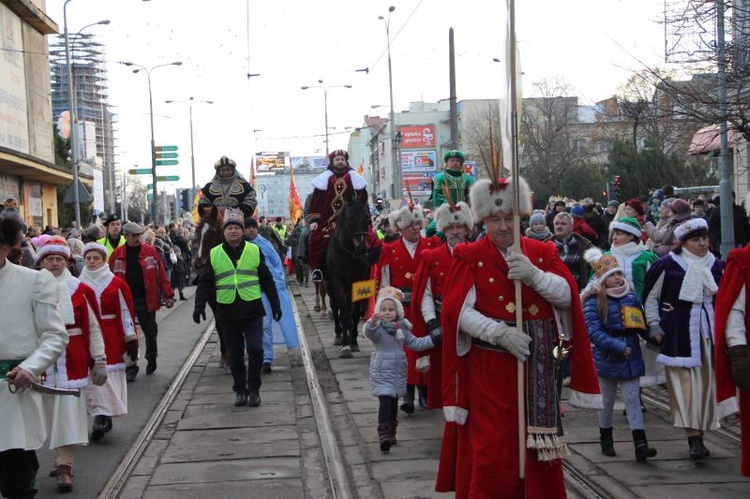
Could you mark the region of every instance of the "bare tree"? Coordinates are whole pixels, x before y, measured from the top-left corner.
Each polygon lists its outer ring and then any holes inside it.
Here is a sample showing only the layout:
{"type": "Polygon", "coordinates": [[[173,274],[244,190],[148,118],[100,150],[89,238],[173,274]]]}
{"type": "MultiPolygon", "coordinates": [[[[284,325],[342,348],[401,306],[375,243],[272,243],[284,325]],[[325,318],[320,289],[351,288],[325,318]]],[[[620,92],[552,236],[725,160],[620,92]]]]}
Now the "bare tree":
{"type": "Polygon", "coordinates": [[[500,126],[499,105],[498,101],[490,101],[484,109],[479,113],[475,113],[466,118],[466,122],[463,127],[462,139],[468,159],[469,158],[477,162],[477,174],[487,175],[489,166],[492,164],[492,154],[490,144],[493,144],[497,154],[498,147],[501,143],[500,130],[500,126]]]}

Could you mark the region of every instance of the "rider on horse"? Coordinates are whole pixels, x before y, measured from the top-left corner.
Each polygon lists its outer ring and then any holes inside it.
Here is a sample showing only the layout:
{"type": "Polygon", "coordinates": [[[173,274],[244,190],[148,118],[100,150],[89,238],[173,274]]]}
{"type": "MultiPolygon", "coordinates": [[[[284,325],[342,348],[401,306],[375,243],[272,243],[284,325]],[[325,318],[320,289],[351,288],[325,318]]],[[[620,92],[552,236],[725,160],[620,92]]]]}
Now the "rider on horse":
{"type": "MultiPolygon", "coordinates": [[[[367,200],[366,181],[351,168],[348,162],[349,154],[344,150],[336,150],[329,154],[329,164],[327,170],[316,177],[312,182],[314,189],[312,194],[308,217],[310,232],[308,261],[312,272],[312,282],[319,282],[323,280],[321,266],[328,241],[335,227],[339,216],[350,200],[355,197],[363,197],[367,200]]],[[[367,236],[368,248],[376,238],[374,233],[370,227],[367,236]]]]}
{"type": "Polygon", "coordinates": [[[223,155],[214,165],[216,172],[215,177],[202,188],[203,196],[223,214],[225,208],[239,208],[243,213],[243,217],[249,217],[254,214],[257,204],[255,191],[236,169],[236,162],[223,155]]]}

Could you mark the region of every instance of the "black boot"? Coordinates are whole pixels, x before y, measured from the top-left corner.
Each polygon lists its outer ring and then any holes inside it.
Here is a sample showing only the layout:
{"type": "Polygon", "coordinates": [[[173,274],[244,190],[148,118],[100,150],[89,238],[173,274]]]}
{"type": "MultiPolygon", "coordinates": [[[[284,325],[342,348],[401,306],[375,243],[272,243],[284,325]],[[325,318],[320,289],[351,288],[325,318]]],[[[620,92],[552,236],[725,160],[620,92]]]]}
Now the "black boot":
{"type": "Polygon", "coordinates": [[[180,301],[186,301],[187,299],[181,291],[179,294],[179,297],[180,301]]]}
{"type": "Polygon", "coordinates": [[[600,441],[601,451],[603,455],[608,456],[616,456],[616,454],[613,443],[613,428],[600,428],[600,441]]]}
{"type": "Polygon", "coordinates": [[[418,392],[418,402],[419,406],[423,408],[427,408],[428,407],[427,400],[427,386],[419,385],[417,386],[418,392]]]}
{"type": "Polygon", "coordinates": [[[380,450],[383,452],[389,452],[390,448],[392,444],[390,437],[390,423],[384,423],[378,425],[377,429],[379,438],[380,446],[380,450]]]}
{"type": "Polygon", "coordinates": [[[389,434],[391,445],[397,445],[397,438],[396,436],[397,432],[398,420],[394,420],[389,423],[389,434]]]}
{"type": "Polygon", "coordinates": [[[644,461],[648,458],[655,457],[657,453],[656,449],[650,448],[646,437],[645,430],[633,430],[632,433],[634,442],[636,461],[644,461]]]}
{"type": "Polygon", "coordinates": [[[690,458],[694,460],[700,460],[705,458],[710,455],[709,451],[705,448],[702,436],[692,436],[688,437],[688,441],[690,452],[690,458]]]}
{"type": "MultiPolygon", "coordinates": [[[[108,431],[107,424],[107,416],[102,415],[98,415],[94,417],[91,439],[93,441],[99,441],[104,435],[108,431]]],[[[110,430],[111,428],[111,422],[110,424],[110,430]]]]}
{"type": "Polygon", "coordinates": [[[415,385],[411,384],[407,386],[407,392],[404,397],[404,401],[400,407],[401,410],[408,414],[414,414],[414,403],[415,389],[415,385]]]}

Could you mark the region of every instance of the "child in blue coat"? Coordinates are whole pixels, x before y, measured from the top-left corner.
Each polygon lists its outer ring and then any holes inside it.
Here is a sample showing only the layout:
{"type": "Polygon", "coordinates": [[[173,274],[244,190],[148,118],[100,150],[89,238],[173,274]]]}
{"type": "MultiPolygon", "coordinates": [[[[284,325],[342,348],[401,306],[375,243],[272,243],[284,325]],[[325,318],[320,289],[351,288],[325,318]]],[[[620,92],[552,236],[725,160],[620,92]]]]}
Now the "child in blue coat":
{"type": "Polygon", "coordinates": [[[373,315],[364,325],[364,335],[372,341],[375,347],[370,363],[370,376],[371,394],[379,398],[378,431],[381,452],[389,452],[391,445],[397,444],[396,436],[398,399],[406,394],[407,368],[407,359],[403,349],[403,345],[415,351],[427,350],[440,343],[440,335],[434,335],[417,338],[411,332],[411,324],[405,319],[402,302],[403,294],[398,288],[386,287],[379,291],[373,315]]]}
{"type": "Polygon", "coordinates": [[[595,273],[599,289],[598,293],[589,297],[584,304],[584,315],[590,339],[594,346],[594,359],[604,406],[599,413],[600,439],[602,453],[607,456],[616,456],[613,441],[613,409],[618,385],[620,385],[622,398],[625,404],[628,421],[633,436],[636,460],[642,461],[657,454],[656,450],[649,447],[645,432],[643,415],[639,398],[639,379],[646,373],[638,336],[648,337],[643,307],[636,293],[631,289],[615,257],[609,254],[605,255],[596,247],[586,251],[585,256],[595,273]]]}

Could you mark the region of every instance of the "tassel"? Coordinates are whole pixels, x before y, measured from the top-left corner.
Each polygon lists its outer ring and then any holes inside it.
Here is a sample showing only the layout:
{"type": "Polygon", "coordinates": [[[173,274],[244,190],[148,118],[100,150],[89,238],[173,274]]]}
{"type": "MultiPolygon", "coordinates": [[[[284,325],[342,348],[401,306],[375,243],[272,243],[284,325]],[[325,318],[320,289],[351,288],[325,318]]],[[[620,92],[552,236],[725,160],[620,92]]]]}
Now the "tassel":
{"type": "Polygon", "coordinates": [[[530,432],[527,437],[526,447],[530,449],[534,449],[535,447],[534,438],[532,434],[530,432]]]}

